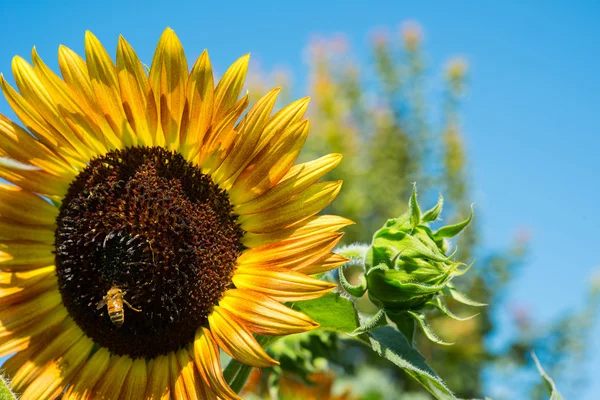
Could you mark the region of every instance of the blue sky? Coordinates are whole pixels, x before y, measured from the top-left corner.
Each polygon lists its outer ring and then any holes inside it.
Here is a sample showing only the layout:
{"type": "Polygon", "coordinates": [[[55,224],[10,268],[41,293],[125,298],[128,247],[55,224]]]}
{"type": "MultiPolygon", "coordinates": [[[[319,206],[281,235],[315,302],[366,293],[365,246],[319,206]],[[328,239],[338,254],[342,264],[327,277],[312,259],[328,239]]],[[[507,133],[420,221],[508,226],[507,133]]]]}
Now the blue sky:
{"type": "MultiPolygon", "coordinates": [[[[204,48],[208,48],[213,62],[220,71],[239,56],[248,52],[267,70],[277,65],[286,65],[292,72],[299,87],[304,87],[306,68],[303,51],[309,39],[316,34],[345,33],[360,55],[366,56],[369,34],[377,27],[396,28],[402,20],[416,20],[424,27],[430,66],[439,66],[451,55],[465,55],[471,66],[469,93],[464,104],[464,127],[472,173],[472,186],[486,245],[497,250],[506,247],[518,229],[526,226],[532,234],[530,260],[506,299],[508,304],[525,304],[539,321],[547,321],[563,312],[580,306],[594,269],[600,265],[597,240],[600,217],[596,210],[600,187],[597,150],[600,146],[600,58],[598,54],[600,5],[592,1],[566,2],[497,2],[494,6],[473,1],[435,2],[370,1],[353,4],[339,1],[265,2],[146,1],[142,2],[16,1],[0,0],[0,71],[9,76],[12,57],[18,54],[28,58],[34,44],[47,64],[55,69],[58,44],[65,44],[83,55],[83,33],[88,29],[95,33],[110,51],[115,51],[118,34],[123,34],[148,64],[151,60],[154,47],[165,26],[171,26],[180,38],[190,59],[197,57],[204,48]]],[[[600,341],[595,340],[589,372],[600,373],[600,341]]],[[[600,393],[600,383],[578,398],[593,398],[593,393],[600,393]]],[[[0,113],[12,115],[5,101],[0,101],[0,113]]],[[[600,337],[598,325],[593,336],[600,337]]]]}

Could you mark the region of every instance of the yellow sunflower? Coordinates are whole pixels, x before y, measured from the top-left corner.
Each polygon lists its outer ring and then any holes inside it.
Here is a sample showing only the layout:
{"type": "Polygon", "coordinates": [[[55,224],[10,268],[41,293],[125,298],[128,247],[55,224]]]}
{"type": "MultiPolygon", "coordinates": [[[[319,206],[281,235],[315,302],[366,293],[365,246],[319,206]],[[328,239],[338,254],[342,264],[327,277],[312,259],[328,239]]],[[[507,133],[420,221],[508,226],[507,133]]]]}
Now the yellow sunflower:
{"type": "Polygon", "coordinates": [[[314,329],[317,323],[281,303],[317,298],[331,290],[333,286],[310,276],[339,266],[346,259],[330,252],[343,234],[336,231],[352,222],[338,216],[316,215],[336,197],[342,182],[317,182],[340,162],[341,155],[333,154],[294,166],[307,135],[309,121],[303,118],[309,99],[298,100],[271,115],[279,90],[271,90],[244,115],[249,96],[240,97],[250,57],[243,56],[228,69],[215,87],[209,57],[205,50],[189,71],[183,49],[173,30],[167,29],[160,39],[148,74],[131,46],[120,37],[115,64],[97,38],[88,32],[85,37],[85,60],[65,46],[59,49],[60,78],[32,51],[32,64],[15,56],[12,67],[18,92],[1,78],[2,91],[26,130],[0,114],[0,177],[10,184],[0,184],[0,356],[14,355],[3,364],[15,390],[25,399],[48,399],[62,395],[64,399],[239,398],[225,382],[220,363],[220,349],[241,362],[260,368],[274,364],[253,335],[285,335],[314,329]]]}

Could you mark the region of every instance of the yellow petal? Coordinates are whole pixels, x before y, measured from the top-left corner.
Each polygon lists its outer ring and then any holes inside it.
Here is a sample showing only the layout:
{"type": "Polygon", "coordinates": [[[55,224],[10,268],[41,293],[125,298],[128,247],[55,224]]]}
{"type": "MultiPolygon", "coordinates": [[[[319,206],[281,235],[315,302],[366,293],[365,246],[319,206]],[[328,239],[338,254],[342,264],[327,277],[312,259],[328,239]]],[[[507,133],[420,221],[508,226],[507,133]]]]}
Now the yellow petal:
{"type": "Polygon", "coordinates": [[[51,174],[58,180],[62,177],[64,182],[69,182],[75,177],[76,172],[67,161],[37,140],[29,133],[3,115],[0,115],[0,142],[2,149],[8,156],[25,164],[29,164],[38,167],[51,174]]]}
{"type": "Polygon", "coordinates": [[[291,269],[310,264],[322,257],[335,247],[343,235],[343,233],[335,232],[324,232],[326,233],[317,234],[266,245],[245,251],[238,259],[238,264],[240,267],[249,266],[259,267],[264,266],[278,267],[284,269],[291,269]]]}
{"type": "Polygon", "coordinates": [[[82,400],[91,399],[92,389],[104,374],[108,368],[110,359],[111,358],[110,354],[106,349],[101,347],[86,362],[75,378],[69,386],[62,400],[82,400]]]}
{"type": "Polygon", "coordinates": [[[87,31],[85,37],[85,51],[89,76],[96,100],[104,113],[110,126],[122,141],[122,147],[127,147],[137,145],[137,139],[126,117],[122,104],[115,65],[106,51],[100,42],[91,32],[87,31]]]}
{"type": "Polygon", "coordinates": [[[334,232],[346,226],[354,224],[354,222],[342,217],[331,215],[317,215],[309,218],[288,228],[267,233],[262,234],[258,233],[247,232],[242,239],[242,243],[248,248],[253,249],[267,244],[271,244],[287,240],[303,238],[309,236],[317,235],[328,232],[334,232]]]}
{"type": "Polygon", "coordinates": [[[242,215],[238,220],[244,230],[248,232],[261,233],[273,232],[279,230],[287,228],[294,224],[314,215],[330,204],[340,191],[342,183],[341,181],[333,182],[319,182],[312,185],[303,192],[291,199],[286,203],[278,208],[255,214],[247,215],[242,215]]]}
{"type": "Polygon", "coordinates": [[[156,132],[156,124],[152,122],[150,107],[154,108],[153,112],[156,114],[154,99],[149,99],[150,93],[150,89],[147,76],[139,59],[134,50],[124,38],[120,35],[117,52],[117,72],[122,102],[125,113],[130,123],[138,138],[140,146],[152,146],[156,132]]]}
{"type": "Polygon", "coordinates": [[[267,367],[280,364],[268,355],[247,328],[240,324],[230,312],[218,306],[216,306],[208,319],[211,331],[215,340],[219,346],[223,350],[232,357],[245,364],[260,368],[267,367]]]}
{"type": "MultiPolygon", "coordinates": [[[[11,305],[16,304],[39,295],[50,290],[58,290],[58,285],[56,276],[53,267],[47,267],[39,270],[46,272],[42,275],[34,276],[28,279],[23,280],[19,282],[16,278],[5,287],[0,286],[0,306],[11,305]]],[[[8,273],[3,272],[0,273],[0,277],[8,273]]]]}
{"type": "Polygon", "coordinates": [[[111,149],[122,147],[122,142],[120,137],[121,127],[115,132],[109,123],[108,116],[105,114],[96,98],[86,63],[81,57],[72,50],[62,45],[59,48],[59,66],[65,81],[72,91],[77,94],[83,107],[92,114],[102,130],[107,143],[111,149]]]}
{"type": "Polygon", "coordinates": [[[280,182],[281,178],[287,173],[296,160],[303,146],[308,134],[308,120],[304,120],[293,125],[277,138],[273,139],[269,146],[267,147],[255,157],[238,177],[229,192],[230,198],[233,204],[242,204],[251,200],[257,197],[280,182]]]}
{"type": "Polygon", "coordinates": [[[173,30],[167,28],[163,33],[157,46],[149,73],[149,81],[153,91],[161,127],[165,137],[167,148],[174,150],[179,148],[180,140],[180,126],[186,100],[186,86],[188,74],[187,61],[181,44],[173,30]]]}
{"type": "Polygon", "coordinates": [[[37,195],[12,185],[0,183],[0,218],[11,220],[22,224],[35,225],[54,225],[58,213],[58,209],[37,195]]]}
{"type": "MultiPolygon", "coordinates": [[[[59,45],[59,67],[65,81],[82,99],[88,103],[88,106],[92,106],[97,104],[89,76],[86,63],[77,53],[63,45],[59,45]]],[[[91,107],[90,108],[95,109],[95,107],[91,107]]]]}
{"type": "Polygon", "coordinates": [[[180,368],[180,376],[183,381],[187,395],[189,399],[197,399],[201,398],[212,399],[216,399],[216,397],[212,391],[206,385],[194,363],[194,361],[187,349],[184,348],[177,351],[176,354],[177,361],[180,368]]]}
{"type": "Polygon", "coordinates": [[[168,359],[168,364],[170,381],[170,393],[172,398],[179,399],[187,399],[191,398],[187,393],[182,369],[174,352],[171,352],[167,355],[168,359]]]}
{"type": "Polygon", "coordinates": [[[29,270],[54,264],[54,246],[47,244],[28,242],[13,242],[4,240],[0,242],[0,270],[5,271],[14,271],[29,270]]]}
{"type": "Polygon", "coordinates": [[[259,100],[244,118],[237,129],[238,133],[237,137],[237,141],[234,145],[229,156],[212,176],[215,183],[219,184],[226,189],[229,188],[237,176],[251,160],[250,156],[252,155],[258,143],[276,100],[281,89],[273,89],[259,100]],[[231,182],[225,183],[226,179],[231,182]]]}
{"type": "Polygon", "coordinates": [[[26,288],[39,281],[56,271],[54,266],[47,266],[49,267],[20,272],[0,272],[0,292],[1,290],[0,298],[4,297],[4,293],[12,287],[21,288],[26,288]]]}
{"type": "Polygon", "coordinates": [[[5,271],[14,271],[29,270],[54,264],[54,246],[49,244],[44,244],[29,242],[0,241],[0,270],[5,271]]]}
{"type": "Polygon", "coordinates": [[[326,272],[333,269],[338,267],[348,261],[349,259],[338,254],[330,253],[321,259],[310,264],[297,266],[292,269],[293,270],[307,275],[311,275],[326,272]]]}
{"type": "Polygon", "coordinates": [[[293,166],[277,185],[272,188],[262,195],[246,203],[236,207],[236,213],[239,215],[256,213],[270,209],[279,206],[308,188],[319,179],[338,165],[342,157],[340,154],[330,154],[316,160],[309,162],[293,166]]]}
{"type": "Polygon", "coordinates": [[[67,310],[63,307],[58,307],[41,317],[39,317],[34,321],[23,327],[17,331],[9,332],[5,332],[1,335],[2,339],[0,347],[0,358],[13,353],[26,349],[39,342],[44,342],[44,338],[52,338],[54,333],[67,316],[67,310]]]}
{"type": "Polygon", "coordinates": [[[25,126],[45,145],[54,150],[66,155],[69,160],[73,160],[72,166],[80,166],[84,164],[86,159],[84,155],[78,153],[62,136],[54,127],[50,124],[36,111],[35,107],[28,102],[11,87],[0,74],[0,85],[5,96],[9,104],[15,113],[25,126]]]}
{"type": "Polygon", "coordinates": [[[109,361],[109,365],[107,370],[96,384],[90,397],[93,399],[119,399],[124,382],[134,361],[130,357],[124,356],[117,356],[113,355],[109,361]]]}
{"type": "Polygon", "coordinates": [[[24,189],[50,198],[54,200],[59,200],[63,198],[68,189],[68,184],[58,181],[57,177],[40,170],[32,169],[28,166],[18,165],[12,160],[0,158],[0,178],[4,179],[9,182],[24,189]]]}
{"type": "Polygon", "coordinates": [[[225,293],[219,304],[223,308],[229,311],[253,333],[268,335],[285,335],[303,332],[316,328],[319,325],[307,316],[291,309],[265,295],[256,292],[245,290],[233,289],[225,292],[225,293]]]}
{"type": "Polygon", "coordinates": [[[18,304],[8,308],[4,308],[0,310],[0,335],[4,336],[5,332],[18,330],[38,318],[55,308],[62,302],[59,291],[50,291],[29,299],[27,302],[18,304]]]}
{"type": "Polygon", "coordinates": [[[196,333],[194,341],[194,360],[199,371],[203,378],[209,385],[213,392],[219,397],[226,399],[232,399],[237,400],[241,398],[226,384],[221,368],[219,350],[209,330],[201,326],[196,333]]]}
{"type": "Polygon", "coordinates": [[[214,97],[214,112],[213,123],[217,123],[222,117],[237,101],[243,86],[247,72],[250,55],[248,54],[241,57],[232,64],[225,73],[219,82],[215,90],[214,97]]]}
{"type": "Polygon", "coordinates": [[[61,142],[67,143],[74,149],[88,159],[97,154],[93,149],[89,148],[87,144],[82,141],[66,122],[63,118],[48,92],[30,64],[26,62],[23,58],[16,56],[13,60],[12,67],[16,83],[23,98],[30,104],[35,107],[36,110],[58,134],[56,137],[62,137],[61,142]]]}
{"type": "Polygon", "coordinates": [[[290,302],[314,299],[322,296],[335,288],[336,285],[313,278],[301,273],[280,269],[266,269],[247,267],[237,269],[232,279],[233,282],[238,289],[255,291],[267,295],[277,301],[284,302],[290,302]]]}
{"type": "Polygon", "coordinates": [[[44,367],[43,371],[36,378],[27,388],[22,395],[22,399],[42,400],[51,399],[58,397],[64,388],[87,360],[94,344],[92,340],[88,339],[86,336],[82,336],[63,354],[60,355],[44,367]]]}
{"type": "Polygon", "coordinates": [[[251,158],[255,156],[266,147],[270,145],[273,138],[277,138],[287,129],[301,120],[306,112],[310,99],[307,97],[295,101],[282,109],[273,116],[270,119],[266,126],[258,144],[251,158]]]}
{"type": "Polygon", "coordinates": [[[198,156],[199,160],[198,163],[203,169],[203,173],[209,173],[219,167],[221,163],[229,153],[236,137],[237,133],[234,129],[235,122],[239,119],[248,104],[249,96],[246,95],[225,112],[220,120],[214,123],[211,128],[208,135],[204,136],[204,142],[198,156]],[[207,163],[207,159],[215,153],[217,152],[216,156],[211,163],[207,163]]]}
{"type": "Polygon", "coordinates": [[[197,156],[201,149],[203,140],[211,125],[213,114],[214,88],[214,81],[212,69],[208,54],[205,49],[194,65],[188,79],[187,88],[187,97],[189,113],[185,136],[182,140],[183,142],[181,152],[187,160],[192,160],[197,156]]]}
{"type": "Polygon", "coordinates": [[[146,388],[145,397],[149,399],[169,399],[171,395],[171,389],[169,383],[169,358],[165,355],[161,355],[153,360],[153,365],[149,375],[149,379],[146,388]]]}
{"type": "MultiPolygon", "coordinates": [[[[39,336],[37,341],[30,343],[30,345],[23,350],[18,352],[10,357],[3,363],[2,368],[3,372],[5,376],[14,377],[20,368],[30,360],[34,355],[39,353],[42,348],[46,346],[50,341],[47,336],[39,336]]],[[[53,334],[52,330],[50,333],[53,334]]]]}
{"type": "Polygon", "coordinates": [[[70,319],[64,321],[61,325],[61,333],[55,336],[52,341],[39,352],[24,362],[12,377],[11,386],[17,392],[21,392],[26,389],[29,384],[43,372],[45,365],[53,360],[59,359],[75,343],[84,335],[80,328],[70,319]]]}
{"type": "Polygon", "coordinates": [[[55,74],[41,59],[34,48],[32,52],[32,59],[34,66],[34,70],[37,76],[50,96],[58,112],[64,119],[67,124],[82,142],[87,144],[91,148],[95,154],[104,154],[107,150],[107,139],[104,135],[101,127],[95,119],[92,111],[86,107],[85,102],[81,102],[79,98],[66,83],[55,74]]]}
{"type": "Polygon", "coordinates": [[[146,360],[143,358],[135,358],[133,362],[122,388],[121,395],[122,399],[135,400],[140,400],[144,399],[148,381],[147,364],[146,360]]]}
{"type": "Polygon", "coordinates": [[[29,241],[50,244],[54,244],[54,226],[37,226],[23,225],[10,221],[0,219],[0,240],[29,241]]]}

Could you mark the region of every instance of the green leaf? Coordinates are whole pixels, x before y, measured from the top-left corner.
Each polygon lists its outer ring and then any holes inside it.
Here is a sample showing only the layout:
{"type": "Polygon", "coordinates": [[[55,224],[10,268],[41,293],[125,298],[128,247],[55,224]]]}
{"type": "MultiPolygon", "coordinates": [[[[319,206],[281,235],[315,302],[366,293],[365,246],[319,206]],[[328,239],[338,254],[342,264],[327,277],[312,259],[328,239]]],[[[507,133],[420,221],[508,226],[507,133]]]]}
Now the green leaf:
{"type": "Polygon", "coordinates": [[[357,315],[352,302],[340,296],[340,293],[332,292],[326,295],[316,299],[293,303],[292,308],[309,316],[316,322],[320,324],[320,329],[331,330],[349,334],[355,331],[360,325],[357,315]]]}
{"type": "Polygon", "coordinates": [[[453,237],[457,235],[468,226],[472,219],[473,215],[473,207],[471,207],[471,212],[469,216],[466,220],[454,225],[445,226],[441,228],[434,233],[435,238],[439,240],[439,239],[444,238],[449,238],[453,237]]]}
{"type": "Polygon", "coordinates": [[[424,357],[415,348],[411,346],[406,338],[398,331],[387,325],[386,327],[378,328],[368,333],[369,342],[373,350],[396,365],[401,368],[420,383],[438,399],[455,399],[455,397],[442,380],[431,368],[426,362],[424,357]]]}
{"type": "Polygon", "coordinates": [[[435,332],[434,332],[423,314],[419,314],[411,311],[406,311],[415,321],[420,327],[423,332],[429,340],[435,343],[442,345],[447,345],[445,346],[453,345],[453,343],[446,342],[439,338],[435,332]]]}
{"type": "Polygon", "coordinates": [[[549,396],[550,396],[550,400],[562,400],[563,398],[559,392],[552,378],[546,373],[538,359],[536,355],[532,351],[531,355],[534,361],[539,372],[543,379],[549,396]]]}
{"type": "Polygon", "coordinates": [[[439,216],[442,210],[444,201],[443,197],[440,192],[438,201],[436,205],[432,208],[425,212],[422,217],[422,222],[426,223],[436,221],[439,216]]]}
{"type": "Polygon", "coordinates": [[[412,193],[409,202],[410,218],[410,222],[413,229],[417,227],[421,220],[421,211],[418,204],[417,199],[417,194],[416,183],[414,183],[412,193]]]}
{"type": "Polygon", "coordinates": [[[8,381],[7,377],[3,375],[4,376],[0,376],[0,399],[5,400],[16,400],[16,397],[12,391],[8,382],[8,381]]]}

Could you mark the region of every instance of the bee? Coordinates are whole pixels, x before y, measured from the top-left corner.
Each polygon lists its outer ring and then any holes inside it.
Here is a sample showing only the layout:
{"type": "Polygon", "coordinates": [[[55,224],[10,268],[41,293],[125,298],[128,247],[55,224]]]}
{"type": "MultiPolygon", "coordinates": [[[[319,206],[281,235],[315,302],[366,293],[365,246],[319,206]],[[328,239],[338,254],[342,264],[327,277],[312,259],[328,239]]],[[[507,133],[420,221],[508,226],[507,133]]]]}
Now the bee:
{"type": "Polygon", "coordinates": [[[111,321],[117,328],[121,326],[124,322],[124,309],[123,304],[125,304],[132,310],[137,312],[141,312],[141,309],[136,309],[128,302],[124,299],[125,291],[117,287],[113,286],[107,293],[103,298],[97,305],[97,310],[107,306],[109,316],[111,321]]]}

